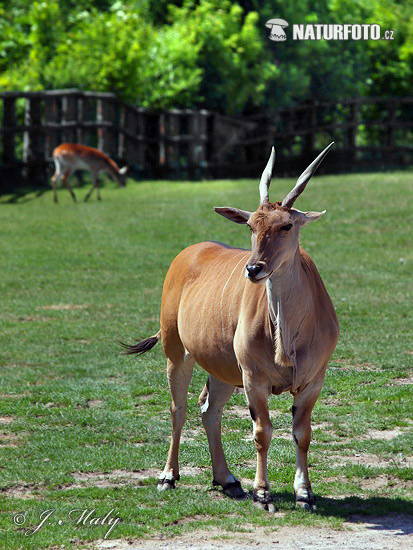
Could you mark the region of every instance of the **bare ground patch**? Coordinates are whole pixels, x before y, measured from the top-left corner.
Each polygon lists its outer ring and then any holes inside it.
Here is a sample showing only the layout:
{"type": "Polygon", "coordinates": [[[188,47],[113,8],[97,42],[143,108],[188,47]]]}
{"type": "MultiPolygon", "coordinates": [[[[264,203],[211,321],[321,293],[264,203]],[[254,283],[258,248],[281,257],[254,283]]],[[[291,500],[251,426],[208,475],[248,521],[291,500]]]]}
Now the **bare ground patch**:
{"type": "Polygon", "coordinates": [[[170,538],[159,537],[155,539],[135,541],[122,539],[97,542],[94,548],[101,550],[135,550],[144,548],[148,550],[174,550],[178,548],[182,550],[248,550],[255,548],[266,550],[277,548],[281,550],[299,550],[317,547],[317,550],[330,550],[340,548],[351,550],[411,550],[413,543],[413,517],[401,514],[388,515],[390,516],[365,518],[358,516],[351,517],[344,525],[344,530],[336,530],[329,528],[322,528],[294,526],[277,527],[277,518],[274,516],[274,528],[262,527],[254,527],[244,530],[240,533],[225,531],[216,527],[208,529],[193,531],[181,536],[170,538]]]}
{"type": "Polygon", "coordinates": [[[0,448],[3,447],[8,447],[12,448],[17,447],[18,443],[18,438],[16,434],[9,432],[11,433],[4,432],[0,432],[0,448]]]}
{"type": "Polygon", "coordinates": [[[23,316],[25,317],[20,317],[17,319],[21,322],[49,322],[55,320],[51,317],[41,316],[23,316]]]}
{"type": "Polygon", "coordinates": [[[184,429],[182,433],[181,440],[183,442],[193,441],[202,433],[200,429],[184,429]]]}
{"type": "Polygon", "coordinates": [[[89,306],[86,304],[53,304],[55,305],[51,305],[39,306],[38,309],[49,310],[74,310],[85,309],[89,306]]]}
{"type": "Polygon", "coordinates": [[[373,439],[384,440],[389,441],[394,439],[403,434],[405,430],[399,427],[396,427],[390,430],[369,430],[364,439],[373,439]]]}
{"type": "Polygon", "coordinates": [[[392,489],[396,488],[405,489],[413,488],[413,481],[409,480],[402,480],[394,476],[383,474],[374,477],[361,480],[360,485],[363,490],[367,490],[382,491],[386,489],[392,489]]]}
{"type": "Polygon", "coordinates": [[[329,461],[332,466],[342,466],[346,464],[353,464],[376,467],[387,467],[393,465],[402,468],[408,468],[413,467],[413,456],[397,455],[393,456],[390,458],[381,457],[376,455],[367,453],[363,454],[358,454],[338,456],[336,455],[329,457],[329,461]]]}
{"type": "Polygon", "coordinates": [[[14,418],[10,416],[0,416],[0,424],[9,424],[13,422],[14,420],[14,418]]]}
{"type": "Polygon", "coordinates": [[[8,497],[22,499],[38,499],[40,495],[32,493],[34,492],[32,491],[38,488],[33,484],[18,483],[11,486],[0,490],[0,494],[4,495],[8,497]]]}
{"type": "Polygon", "coordinates": [[[229,408],[228,412],[230,416],[234,416],[239,418],[251,420],[251,416],[248,408],[247,405],[233,405],[229,408]]]}
{"type": "MultiPolygon", "coordinates": [[[[228,410],[229,415],[231,416],[249,420],[252,421],[251,416],[249,409],[247,405],[232,405],[228,410]]],[[[271,420],[284,414],[277,410],[271,410],[270,408],[269,412],[271,420]]]]}
{"type": "Polygon", "coordinates": [[[87,405],[88,408],[94,408],[99,407],[103,404],[103,400],[97,399],[93,399],[95,400],[88,400],[87,405]]]}
{"type": "Polygon", "coordinates": [[[331,369],[356,371],[359,372],[378,372],[382,370],[382,369],[372,363],[364,362],[354,363],[347,359],[335,359],[332,364],[329,368],[331,369]],[[335,365],[338,364],[339,366],[335,365]]]}
{"type": "MultiPolygon", "coordinates": [[[[154,478],[156,479],[161,475],[161,470],[156,468],[151,468],[143,470],[131,471],[118,469],[111,472],[75,472],[71,474],[77,482],[69,485],[65,485],[64,489],[69,489],[93,487],[106,488],[111,488],[123,486],[143,486],[145,480],[154,478]]],[[[203,472],[203,468],[187,466],[181,468],[180,473],[183,482],[185,476],[193,477],[203,472]]]]}
{"type": "Polygon", "coordinates": [[[410,375],[406,377],[393,379],[390,383],[386,385],[390,386],[400,386],[409,385],[413,384],[413,374],[410,375]]]}

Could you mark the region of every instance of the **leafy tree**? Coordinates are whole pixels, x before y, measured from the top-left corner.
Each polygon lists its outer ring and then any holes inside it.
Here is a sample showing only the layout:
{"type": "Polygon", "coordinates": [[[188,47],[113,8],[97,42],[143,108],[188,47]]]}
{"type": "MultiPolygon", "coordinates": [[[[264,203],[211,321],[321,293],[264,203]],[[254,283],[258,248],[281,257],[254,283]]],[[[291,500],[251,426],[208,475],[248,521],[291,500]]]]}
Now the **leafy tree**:
{"type": "Polygon", "coordinates": [[[231,113],[261,110],[272,111],[309,99],[338,99],[343,97],[363,95],[392,96],[411,94],[413,79],[413,5],[411,0],[295,0],[288,3],[277,0],[100,0],[0,0],[0,90],[32,90],[70,87],[115,92],[128,101],[151,107],[205,107],[231,113]],[[325,23],[353,24],[356,23],[380,23],[382,30],[394,30],[394,40],[361,41],[295,41],[291,39],[291,24],[325,23]],[[282,17],[290,23],[288,41],[281,43],[269,41],[265,22],[272,17],[282,17]]]}

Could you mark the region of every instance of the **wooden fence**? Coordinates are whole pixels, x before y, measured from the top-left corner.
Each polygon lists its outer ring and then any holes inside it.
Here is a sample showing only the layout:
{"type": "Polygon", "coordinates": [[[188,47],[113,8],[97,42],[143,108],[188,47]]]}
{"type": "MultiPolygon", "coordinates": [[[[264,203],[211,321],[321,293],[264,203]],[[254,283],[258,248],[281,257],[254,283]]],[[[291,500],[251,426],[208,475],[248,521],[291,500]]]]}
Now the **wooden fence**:
{"type": "Polygon", "coordinates": [[[41,92],[6,92],[0,94],[0,187],[14,185],[19,181],[46,184],[52,172],[51,154],[55,146],[63,142],[82,143],[100,148],[121,164],[128,164],[136,178],[257,177],[262,170],[271,146],[275,144],[277,151],[277,175],[296,175],[330,140],[337,142],[334,150],[320,168],[324,172],[337,172],[400,167],[413,164],[413,98],[359,98],[333,102],[309,102],[291,109],[284,109],[274,114],[244,117],[230,117],[204,110],[179,110],[155,111],[126,104],[110,93],[83,92],[78,90],[57,90],[41,92]]]}

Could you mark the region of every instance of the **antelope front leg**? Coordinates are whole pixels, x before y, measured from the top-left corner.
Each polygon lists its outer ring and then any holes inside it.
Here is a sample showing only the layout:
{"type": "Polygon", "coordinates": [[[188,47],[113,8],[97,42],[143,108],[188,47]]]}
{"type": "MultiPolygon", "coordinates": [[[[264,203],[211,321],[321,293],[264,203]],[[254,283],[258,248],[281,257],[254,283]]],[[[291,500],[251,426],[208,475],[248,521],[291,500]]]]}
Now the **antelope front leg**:
{"type": "Polygon", "coordinates": [[[51,179],[51,181],[53,192],[53,197],[54,203],[58,203],[57,190],[57,183],[60,177],[60,174],[56,172],[55,172],[51,179]]]}
{"type": "Polygon", "coordinates": [[[257,451],[257,466],[254,484],[253,498],[256,505],[270,512],[274,512],[275,508],[271,494],[268,478],[268,452],[272,436],[272,425],[270,419],[268,407],[268,400],[270,393],[270,386],[265,382],[260,382],[247,375],[244,375],[244,386],[248,404],[253,424],[254,439],[257,451]]]}
{"type": "Polygon", "coordinates": [[[221,433],[221,420],[224,407],[230,398],[234,390],[234,387],[225,383],[220,381],[211,375],[209,375],[207,383],[199,398],[199,403],[202,415],[202,420],[207,436],[211,456],[213,472],[213,484],[222,486],[224,494],[230,498],[239,499],[245,498],[246,494],[242,488],[241,484],[229,470],[227,464],[222,446],[221,433]]]}
{"type": "Polygon", "coordinates": [[[74,192],[68,180],[71,174],[71,172],[72,171],[68,170],[64,173],[62,181],[64,186],[66,187],[70,194],[74,202],[76,202],[76,197],[74,192]]]}
{"type": "Polygon", "coordinates": [[[301,393],[295,396],[292,409],[293,421],[293,436],[296,447],[296,472],[294,482],[294,489],[296,500],[296,505],[307,510],[316,510],[315,498],[312,490],[308,472],[307,456],[311,438],[311,427],[310,423],[312,411],[322,387],[322,380],[321,383],[313,386],[309,386],[301,393]]]}
{"type": "Polygon", "coordinates": [[[191,358],[185,358],[178,364],[173,363],[169,358],[167,361],[167,372],[169,387],[171,392],[172,398],[170,410],[172,419],[172,432],[167,461],[164,469],[158,481],[158,490],[166,490],[175,488],[175,481],[179,480],[179,472],[178,455],[182,428],[185,422],[187,406],[187,395],[188,387],[192,377],[194,362],[191,358]]]}

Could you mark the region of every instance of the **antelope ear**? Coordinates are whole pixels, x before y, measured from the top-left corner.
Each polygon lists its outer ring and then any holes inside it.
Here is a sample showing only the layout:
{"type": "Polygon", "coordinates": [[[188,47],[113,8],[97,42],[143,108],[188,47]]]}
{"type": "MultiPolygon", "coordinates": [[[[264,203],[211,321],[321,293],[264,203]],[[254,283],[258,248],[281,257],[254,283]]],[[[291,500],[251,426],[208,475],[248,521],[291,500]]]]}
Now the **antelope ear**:
{"type": "Polygon", "coordinates": [[[215,212],[236,223],[241,224],[246,224],[252,214],[251,212],[241,210],[236,208],[228,207],[214,207],[215,212]]]}
{"type": "Polygon", "coordinates": [[[323,215],[327,212],[325,210],[321,212],[308,211],[310,212],[303,212],[303,216],[302,221],[303,225],[317,220],[323,215]]]}

